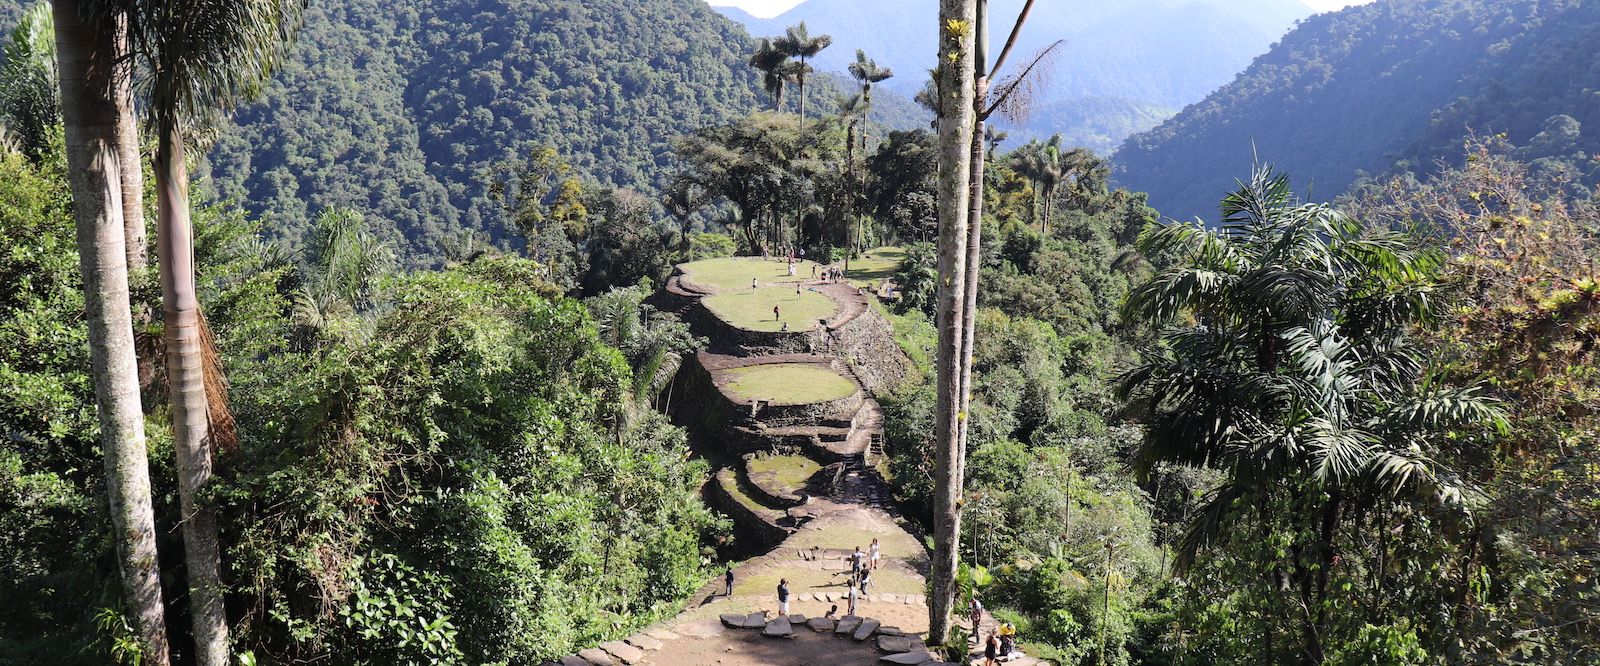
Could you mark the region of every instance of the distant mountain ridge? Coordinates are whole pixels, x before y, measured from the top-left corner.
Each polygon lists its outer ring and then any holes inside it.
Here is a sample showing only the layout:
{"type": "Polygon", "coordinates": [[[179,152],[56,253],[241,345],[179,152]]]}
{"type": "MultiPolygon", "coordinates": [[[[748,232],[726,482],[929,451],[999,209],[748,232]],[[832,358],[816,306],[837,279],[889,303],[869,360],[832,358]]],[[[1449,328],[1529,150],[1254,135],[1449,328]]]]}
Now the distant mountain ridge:
{"type": "MultiPolygon", "coordinates": [[[[1012,132],[1015,138],[1064,131],[1073,142],[1105,150],[1115,147],[1126,134],[1107,138],[1105,128],[1145,129],[1178,108],[1198,100],[1230,79],[1312,9],[1297,0],[1245,0],[1236,3],[1211,0],[1108,0],[1092,3],[1037,2],[1010,61],[1013,66],[1058,39],[1067,40],[1058,53],[1054,83],[1040,107],[1065,102],[1068,108],[1100,107],[1115,115],[1085,119],[1087,124],[1066,125],[1041,112],[1033,122],[1012,132]],[[1119,105],[1105,105],[1104,99],[1071,104],[1077,98],[1121,98],[1119,105]]],[[[732,7],[715,7],[720,13],[744,24],[752,36],[777,35],[803,20],[813,34],[830,34],[836,42],[815,59],[818,69],[843,71],[859,48],[898,75],[883,85],[909,95],[922,87],[934,58],[937,5],[923,0],[808,0],[776,17],[764,20],[732,7]]],[[[1020,0],[994,0],[991,4],[991,41],[998,50],[1024,2],[1020,0]]]]}
{"type": "Polygon", "coordinates": [[[1594,103],[1600,68],[1600,3],[1593,0],[1382,0],[1307,19],[1229,84],[1154,129],[1129,139],[1114,156],[1121,184],[1150,193],[1150,204],[1173,218],[1214,220],[1219,197],[1259,159],[1289,172],[1301,190],[1318,200],[1332,200],[1367,173],[1430,173],[1436,160],[1460,160],[1461,140],[1470,129],[1482,135],[1504,132],[1512,143],[1529,146],[1522,156],[1592,183],[1597,173],[1592,159],[1600,150],[1600,106],[1594,103]]]}

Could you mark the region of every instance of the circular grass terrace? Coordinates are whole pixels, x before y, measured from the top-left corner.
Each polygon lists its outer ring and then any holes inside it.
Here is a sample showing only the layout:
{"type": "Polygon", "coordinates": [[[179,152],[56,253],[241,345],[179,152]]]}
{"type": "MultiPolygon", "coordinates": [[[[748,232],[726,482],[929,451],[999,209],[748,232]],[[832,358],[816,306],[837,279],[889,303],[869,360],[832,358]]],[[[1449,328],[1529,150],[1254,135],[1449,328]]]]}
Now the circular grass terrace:
{"type": "Polygon", "coordinates": [[[755,400],[782,405],[801,405],[840,399],[849,396],[857,390],[855,384],[822,365],[806,363],[778,363],[742,367],[723,371],[725,379],[724,390],[732,397],[748,401],[755,400]]]}
{"type": "Polygon", "coordinates": [[[786,263],[781,260],[764,260],[759,257],[733,257],[704,260],[682,264],[678,267],[683,271],[685,279],[697,286],[709,288],[719,292],[735,290],[749,290],[752,278],[762,285],[777,283],[790,283],[811,279],[813,267],[819,265],[810,261],[800,261],[796,263],[795,275],[789,276],[786,263]]]}
{"type": "Polygon", "coordinates": [[[839,310],[839,304],[822,293],[803,288],[797,295],[793,287],[763,287],[752,291],[747,286],[744,290],[723,292],[703,298],[703,303],[708,310],[727,323],[741,329],[765,332],[782,331],[784,323],[788,323],[788,331],[809,332],[819,320],[833,317],[839,310]],[[775,305],[779,307],[779,315],[775,319],[773,311],[775,305]]]}

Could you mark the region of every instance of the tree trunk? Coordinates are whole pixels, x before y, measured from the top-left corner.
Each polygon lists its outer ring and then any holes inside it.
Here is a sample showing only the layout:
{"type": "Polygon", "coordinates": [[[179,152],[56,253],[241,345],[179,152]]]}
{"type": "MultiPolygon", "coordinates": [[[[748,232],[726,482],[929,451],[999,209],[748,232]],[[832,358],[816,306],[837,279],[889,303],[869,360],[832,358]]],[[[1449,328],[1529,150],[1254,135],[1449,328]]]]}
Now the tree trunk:
{"type": "Polygon", "coordinates": [[[131,102],[115,74],[116,34],[107,26],[91,26],[81,17],[78,0],[55,0],[54,9],[66,153],[80,256],[101,445],[105,459],[107,492],[124,602],[147,663],[162,665],[170,663],[156,545],[144,428],[129,298],[117,129],[119,119],[131,102]]]}
{"type": "MultiPolygon", "coordinates": [[[[975,78],[974,106],[976,119],[971,140],[969,187],[969,207],[964,288],[960,346],[960,381],[961,411],[966,410],[971,398],[972,363],[975,341],[975,322],[977,293],[981,266],[981,240],[985,168],[983,147],[985,123],[980,110],[987,96],[988,77],[980,75],[975,78]]],[[[968,428],[964,419],[959,428],[958,478],[964,479],[968,428]]],[[[980,19],[979,30],[984,29],[980,19]]],[[[978,38],[983,39],[981,31],[978,38]]]]}
{"type": "MultiPolygon", "coordinates": [[[[143,270],[147,265],[147,243],[143,201],[143,183],[141,147],[133,105],[130,101],[121,105],[116,128],[119,151],[123,221],[125,240],[126,263],[129,270],[143,270]]],[[[118,68],[118,99],[132,100],[132,60],[126,60],[118,68]]],[[[131,53],[128,33],[127,16],[118,19],[116,35],[119,55],[125,56],[131,53]]]]}
{"type": "Polygon", "coordinates": [[[165,323],[166,357],[174,443],[179,471],[179,490],[196,658],[199,666],[228,666],[228,639],[215,511],[203,499],[212,474],[212,461],[208,406],[204,376],[201,321],[195,285],[186,168],[181,132],[174,122],[161,129],[155,165],[158,199],[158,242],[165,323]]]}
{"type": "Polygon", "coordinates": [[[937,401],[935,419],[934,555],[931,568],[933,593],[930,599],[930,641],[942,645],[948,638],[951,611],[955,603],[958,542],[960,533],[961,437],[966,415],[961,383],[963,355],[960,348],[965,306],[971,135],[973,124],[973,27],[976,16],[975,0],[940,0],[938,55],[940,66],[938,213],[940,223],[937,312],[938,343],[937,360],[937,401]]]}

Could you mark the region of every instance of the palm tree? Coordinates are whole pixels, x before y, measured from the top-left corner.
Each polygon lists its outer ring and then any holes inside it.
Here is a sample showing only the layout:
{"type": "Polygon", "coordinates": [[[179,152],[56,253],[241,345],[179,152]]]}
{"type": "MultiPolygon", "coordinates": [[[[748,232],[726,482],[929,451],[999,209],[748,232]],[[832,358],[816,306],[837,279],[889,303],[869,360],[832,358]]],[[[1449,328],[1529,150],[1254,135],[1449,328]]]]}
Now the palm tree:
{"type": "Polygon", "coordinates": [[[868,58],[863,50],[857,49],[856,61],[849,64],[847,69],[852,76],[860,84],[866,107],[863,111],[863,130],[862,134],[863,150],[865,150],[866,138],[866,116],[870,113],[871,101],[871,90],[873,85],[895,76],[890,68],[878,66],[872,59],[868,58]]]}
{"type": "Polygon", "coordinates": [[[120,50],[115,27],[117,16],[104,5],[90,1],[56,0],[53,6],[66,155],[76,223],[99,426],[121,586],[144,660],[155,665],[170,663],[155,538],[145,437],[130,306],[123,218],[117,119],[131,103],[116,75],[126,71],[116,66],[120,50]]]}
{"type": "Polygon", "coordinates": [[[42,161],[50,149],[54,130],[61,122],[60,86],[54,25],[50,3],[39,3],[24,12],[3,48],[3,57],[0,61],[0,126],[4,126],[17,143],[20,151],[36,164],[42,161]]]}
{"type": "Polygon", "coordinates": [[[1151,228],[1140,237],[1139,248],[1149,256],[1174,256],[1178,261],[1129,294],[1121,315],[1164,325],[1180,322],[1164,334],[1167,352],[1151,356],[1124,377],[1121,393],[1138,398],[1151,412],[1136,466],[1146,473],[1159,462],[1212,468],[1224,478],[1207,496],[1179,542],[1178,567],[1185,567],[1222,533],[1245,529],[1239,523],[1273,527],[1274,534],[1299,535],[1284,563],[1304,609],[1298,659],[1320,664],[1326,651],[1329,580],[1340,525],[1378,501],[1409,501],[1422,506],[1448,504],[1461,493],[1433,470],[1426,453],[1444,441],[1448,430],[1472,424],[1505,427],[1501,413],[1471,390],[1449,389],[1427,379],[1423,351],[1412,347],[1406,331],[1437,313],[1434,277],[1442,256],[1419,248],[1404,234],[1373,230],[1324,206],[1300,206],[1293,200],[1286,177],[1259,168],[1247,185],[1223,200],[1223,226],[1211,231],[1201,221],[1151,228]]]}
{"type": "Polygon", "coordinates": [[[805,112],[805,77],[813,70],[806,62],[807,58],[813,57],[832,43],[833,39],[828,35],[810,36],[806,25],[804,20],[797,25],[787,28],[785,36],[772,41],[773,47],[790,57],[798,59],[798,66],[791,70],[799,90],[800,100],[799,104],[800,132],[803,137],[803,124],[805,112]]]}
{"type": "Polygon", "coordinates": [[[179,469],[180,500],[197,662],[203,666],[225,666],[228,661],[228,636],[215,512],[198,501],[212,478],[213,405],[223,405],[223,395],[207,395],[203,323],[196,291],[184,132],[211,124],[242,98],[254,95],[281,59],[299,26],[305,0],[137,0],[129,35],[137,51],[147,60],[150,78],[145,87],[149,126],[157,141],[155,171],[158,199],[158,239],[173,436],[179,469]]]}
{"type": "Polygon", "coordinates": [[[940,645],[947,640],[957,589],[957,557],[961,518],[959,500],[962,489],[962,466],[966,407],[961,364],[966,293],[971,162],[975,109],[974,27],[976,19],[976,0],[940,0],[938,40],[939,68],[935,71],[939,152],[938,188],[939,244],[936,322],[938,370],[935,407],[934,552],[931,565],[932,591],[929,607],[929,640],[940,645]]]}
{"type": "Polygon", "coordinates": [[[763,86],[773,104],[773,111],[780,111],[783,91],[787,76],[784,66],[789,60],[790,55],[775,47],[772,38],[763,37],[759,39],[756,49],[748,61],[749,65],[763,72],[763,86]]]}

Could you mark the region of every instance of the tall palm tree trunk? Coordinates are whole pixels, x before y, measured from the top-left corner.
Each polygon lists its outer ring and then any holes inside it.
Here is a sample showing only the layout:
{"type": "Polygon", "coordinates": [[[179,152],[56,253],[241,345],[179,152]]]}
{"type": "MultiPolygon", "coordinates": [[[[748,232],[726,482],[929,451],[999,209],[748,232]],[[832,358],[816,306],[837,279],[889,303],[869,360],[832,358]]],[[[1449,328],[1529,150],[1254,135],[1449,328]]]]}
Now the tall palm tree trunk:
{"type": "MultiPolygon", "coordinates": [[[[966,258],[960,345],[960,391],[962,411],[970,404],[973,355],[974,351],[976,302],[981,264],[981,246],[985,167],[984,156],[984,132],[986,124],[979,111],[975,110],[975,122],[971,141],[969,199],[966,258]]],[[[959,426],[959,450],[957,478],[964,479],[968,427],[964,419],[959,426]]],[[[975,77],[974,106],[981,107],[987,97],[988,78],[980,74],[975,77]]]]}
{"type": "MultiPolygon", "coordinates": [[[[133,104],[129,101],[121,105],[116,128],[119,153],[126,262],[129,270],[143,270],[147,264],[147,244],[143,200],[143,181],[141,148],[133,104]]],[[[117,95],[120,100],[132,100],[132,60],[124,58],[119,67],[117,95]]],[[[125,56],[130,53],[130,38],[128,32],[128,18],[124,15],[118,19],[116,39],[119,53],[125,56]]]]}
{"type": "Polygon", "coordinates": [[[166,356],[174,442],[179,470],[179,490],[197,664],[204,666],[226,666],[228,662],[228,630],[223,602],[220,557],[215,511],[200,501],[212,476],[212,463],[209,416],[204,374],[202,325],[195,283],[184,145],[176,121],[160,129],[155,165],[158,200],[158,241],[165,322],[166,356]]]}
{"type": "Polygon", "coordinates": [[[114,67],[117,44],[113,31],[85,20],[79,0],[55,0],[54,10],[65,133],[65,149],[76,224],[101,443],[105,459],[107,492],[123,596],[146,663],[164,665],[170,663],[152,511],[148,463],[129,300],[117,128],[120,116],[129,103],[114,67]]]}
{"type": "Polygon", "coordinates": [[[939,239],[937,317],[937,399],[935,417],[934,551],[932,565],[933,595],[930,599],[930,641],[942,644],[947,640],[956,594],[956,569],[961,515],[958,501],[963,486],[961,436],[965,423],[961,340],[964,322],[968,250],[968,224],[973,116],[973,27],[976,12],[975,0],[940,0],[938,52],[940,88],[938,135],[939,156],[938,193],[939,239]]]}

